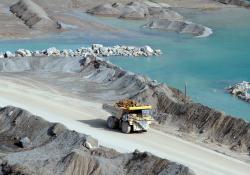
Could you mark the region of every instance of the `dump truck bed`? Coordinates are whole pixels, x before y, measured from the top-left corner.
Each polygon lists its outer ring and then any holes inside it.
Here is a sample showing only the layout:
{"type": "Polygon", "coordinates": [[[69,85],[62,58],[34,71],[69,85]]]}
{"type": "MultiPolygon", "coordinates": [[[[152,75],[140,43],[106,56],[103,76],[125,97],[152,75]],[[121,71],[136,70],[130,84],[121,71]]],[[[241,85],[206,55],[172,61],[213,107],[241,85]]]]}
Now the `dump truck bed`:
{"type": "Polygon", "coordinates": [[[107,104],[103,104],[103,109],[110,113],[111,113],[112,116],[116,116],[117,118],[121,118],[124,113],[126,110],[126,108],[118,107],[111,105],[107,104]]]}
{"type": "Polygon", "coordinates": [[[144,106],[128,107],[129,108],[119,107],[107,104],[103,104],[103,109],[110,113],[111,113],[112,116],[116,116],[117,118],[121,118],[124,113],[129,111],[144,110],[149,110],[153,108],[150,106],[144,106]]]}

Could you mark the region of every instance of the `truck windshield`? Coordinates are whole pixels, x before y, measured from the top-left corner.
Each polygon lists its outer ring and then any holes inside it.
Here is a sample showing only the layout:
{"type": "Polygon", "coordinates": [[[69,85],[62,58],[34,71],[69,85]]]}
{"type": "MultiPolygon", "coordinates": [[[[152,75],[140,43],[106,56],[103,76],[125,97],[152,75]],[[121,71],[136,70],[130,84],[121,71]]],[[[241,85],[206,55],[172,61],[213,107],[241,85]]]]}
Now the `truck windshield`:
{"type": "Polygon", "coordinates": [[[142,110],[142,114],[143,116],[147,115],[151,115],[151,110],[142,110]]]}

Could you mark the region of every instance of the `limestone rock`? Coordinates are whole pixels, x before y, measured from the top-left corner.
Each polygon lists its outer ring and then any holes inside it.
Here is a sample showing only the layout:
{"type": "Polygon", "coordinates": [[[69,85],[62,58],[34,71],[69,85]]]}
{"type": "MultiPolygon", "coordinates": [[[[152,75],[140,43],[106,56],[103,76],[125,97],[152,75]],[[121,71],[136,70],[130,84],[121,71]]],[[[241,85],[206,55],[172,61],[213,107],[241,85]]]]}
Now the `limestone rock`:
{"type": "Polygon", "coordinates": [[[153,54],[154,52],[154,50],[149,46],[143,46],[145,47],[141,48],[141,50],[147,53],[153,54]]]}
{"type": "Polygon", "coordinates": [[[16,55],[10,52],[11,51],[7,51],[4,53],[4,57],[7,58],[14,58],[15,56],[16,55]]]}
{"type": "Polygon", "coordinates": [[[19,141],[16,145],[20,146],[22,148],[27,148],[30,144],[31,142],[29,138],[28,137],[24,137],[19,140],[19,141]]]}
{"type": "Polygon", "coordinates": [[[48,56],[59,56],[60,54],[60,50],[59,50],[54,47],[50,48],[49,48],[45,50],[44,54],[48,56]]]}
{"type": "Polygon", "coordinates": [[[92,137],[91,136],[87,136],[85,142],[84,140],[83,147],[84,145],[87,149],[91,149],[99,147],[98,141],[92,137]]]}
{"type": "MultiPolygon", "coordinates": [[[[77,49],[73,51],[74,50],[68,49],[58,50],[58,49],[54,47],[43,50],[37,50],[33,52],[30,51],[25,49],[19,49],[15,51],[15,55],[10,52],[8,51],[2,55],[6,58],[23,57],[28,57],[32,56],[37,57],[47,56],[60,57],[84,57],[84,58],[92,55],[93,57],[100,56],[102,57],[113,56],[156,56],[161,54],[161,52],[154,50],[149,46],[141,47],[129,46],[121,45],[123,46],[104,47],[103,45],[99,44],[93,44],[92,47],[86,47],[88,48],[82,47],[77,49]]],[[[88,61],[85,63],[88,64],[88,61]]]]}
{"type": "Polygon", "coordinates": [[[0,59],[4,58],[4,56],[5,58],[4,53],[0,52],[0,59]]]}
{"type": "Polygon", "coordinates": [[[226,87],[227,92],[231,93],[231,94],[235,95],[239,98],[245,101],[250,103],[250,94],[248,92],[250,89],[250,82],[242,81],[244,82],[238,83],[236,84],[227,88],[226,87]]]}
{"type": "Polygon", "coordinates": [[[16,56],[27,57],[33,56],[32,55],[31,51],[24,49],[19,49],[15,52],[16,56]]]}
{"type": "Polygon", "coordinates": [[[44,54],[38,50],[37,50],[33,52],[32,55],[32,56],[37,57],[44,56],[44,54]]]}

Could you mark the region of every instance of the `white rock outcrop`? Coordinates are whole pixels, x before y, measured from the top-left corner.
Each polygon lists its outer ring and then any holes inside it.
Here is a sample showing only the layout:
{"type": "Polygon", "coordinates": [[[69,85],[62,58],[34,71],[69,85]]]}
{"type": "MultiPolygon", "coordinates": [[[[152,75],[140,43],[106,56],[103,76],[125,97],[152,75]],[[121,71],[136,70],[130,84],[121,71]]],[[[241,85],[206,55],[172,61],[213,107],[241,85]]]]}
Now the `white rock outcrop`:
{"type": "Polygon", "coordinates": [[[161,50],[157,49],[157,50],[152,49],[150,46],[136,47],[132,46],[118,45],[111,47],[106,47],[100,44],[93,44],[92,47],[82,47],[75,50],[67,49],[60,50],[54,47],[49,48],[44,50],[40,50],[32,51],[25,49],[19,49],[14,52],[16,53],[12,53],[9,51],[7,51],[3,54],[0,53],[0,58],[4,58],[25,57],[32,57],[30,56],[37,57],[47,56],[60,57],[86,57],[86,55],[93,55],[101,57],[114,56],[121,56],[136,57],[140,56],[144,57],[153,56],[157,56],[162,54],[161,50]]]}
{"type": "Polygon", "coordinates": [[[243,100],[250,103],[250,94],[248,92],[250,89],[250,82],[244,81],[240,83],[238,83],[236,84],[227,88],[226,89],[228,93],[229,91],[229,93],[234,95],[243,100]]]}

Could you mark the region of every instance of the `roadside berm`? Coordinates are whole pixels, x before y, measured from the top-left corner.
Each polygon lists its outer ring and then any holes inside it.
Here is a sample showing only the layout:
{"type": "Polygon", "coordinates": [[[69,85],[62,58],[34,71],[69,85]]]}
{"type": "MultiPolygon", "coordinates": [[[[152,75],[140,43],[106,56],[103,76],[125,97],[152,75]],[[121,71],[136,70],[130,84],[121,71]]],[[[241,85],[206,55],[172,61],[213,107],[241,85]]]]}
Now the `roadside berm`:
{"type": "Polygon", "coordinates": [[[59,175],[63,174],[68,175],[101,175],[108,174],[112,175],[129,174],[137,175],[142,174],[166,174],[173,175],[177,174],[182,175],[187,175],[191,174],[189,168],[179,164],[155,156],[147,152],[142,152],[136,151],[132,153],[123,154],[111,149],[98,145],[98,141],[90,136],[69,130],[62,124],[48,122],[39,117],[19,108],[9,106],[0,109],[0,173],[5,175],[9,174],[16,175],[18,174],[29,175],[39,174],[48,175],[54,174],[59,175]]]}

